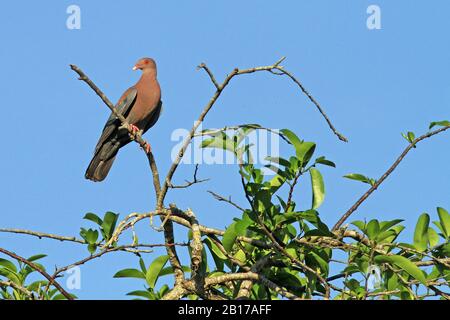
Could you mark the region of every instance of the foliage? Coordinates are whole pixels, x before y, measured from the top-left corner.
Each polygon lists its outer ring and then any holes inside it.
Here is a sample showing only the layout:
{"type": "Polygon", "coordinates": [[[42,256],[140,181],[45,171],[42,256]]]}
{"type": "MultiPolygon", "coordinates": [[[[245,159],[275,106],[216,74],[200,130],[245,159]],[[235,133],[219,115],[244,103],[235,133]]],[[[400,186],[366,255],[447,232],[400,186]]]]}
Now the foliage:
{"type": "MultiPolygon", "coordinates": [[[[64,300],[66,299],[52,284],[51,286],[47,280],[30,280],[28,279],[38,272],[20,261],[16,263],[7,259],[0,258],[0,298],[7,300],[32,300],[36,299],[51,300],[64,300]],[[12,285],[4,285],[7,283],[12,283],[12,285]]],[[[36,261],[46,257],[44,254],[37,254],[26,259],[31,262],[32,262],[41,269],[45,271],[45,267],[36,261]]]]}
{"type": "MultiPolygon", "coordinates": [[[[335,164],[323,156],[315,157],[316,144],[301,139],[289,129],[280,130],[280,134],[292,146],[292,154],[288,157],[267,157],[268,164],[263,167],[254,164],[250,146],[245,137],[259,126],[238,126],[231,135],[226,130],[209,134],[205,131],[206,138],[200,147],[221,149],[233,153],[238,161],[237,167],[247,205],[222,233],[203,232],[201,236],[202,253],[200,270],[206,280],[238,273],[257,272],[263,280],[252,283],[247,299],[278,299],[292,296],[280,294],[279,287],[296,297],[307,299],[318,297],[337,299],[424,299],[430,296],[448,297],[446,291],[450,277],[449,259],[450,249],[450,214],[443,208],[437,208],[437,219],[431,223],[431,216],[425,212],[419,217],[410,244],[396,241],[405,228],[401,219],[382,221],[375,219],[368,221],[355,220],[349,225],[334,231],[322,221],[319,210],[326,196],[325,180],[322,171],[325,167],[334,168],[335,164]],[[299,206],[294,199],[297,184],[309,184],[312,196],[310,203],[299,206]]],[[[27,277],[35,271],[19,261],[18,266],[6,259],[0,259],[0,278],[3,282],[0,293],[4,299],[63,299],[62,295],[46,281],[27,282],[27,277]],[[21,290],[5,285],[7,280],[26,290],[21,290]]],[[[139,257],[139,267],[120,270],[115,274],[114,278],[136,278],[144,281],[145,287],[126,294],[137,299],[160,300],[172,290],[166,282],[157,287],[158,278],[175,273],[171,265],[167,266],[169,255],[157,256],[147,267],[140,252],[136,251],[139,257]]],[[[117,226],[118,214],[107,212],[102,218],[90,212],[83,218],[94,223],[96,228],[81,228],[80,234],[91,255],[100,250],[120,249],[114,236],[125,225],[117,226]]],[[[244,280],[231,280],[217,283],[207,288],[209,294],[232,300],[241,297],[244,280]]],[[[348,174],[346,178],[363,182],[373,186],[377,181],[360,174],[348,174]]],[[[191,299],[208,298],[195,292],[188,292],[184,295],[191,299]]],[[[193,272],[190,266],[185,265],[180,267],[186,275],[193,272]]],[[[46,256],[38,255],[27,259],[33,262],[46,256]]],[[[189,234],[190,245],[194,240],[192,229],[189,234]]],[[[409,142],[414,142],[414,136],[408,133],[409,142]]],[[[193,259],[193,249],[189,247],[188,253],[193,259]]],[[[136,237],[132,244],[138,246],[136,237]]]]}
{"type": "MultiPolygon", "coordinates": [[[[204,255],[212,257],[212,262],[207,265],[207,259],[203,260],[207,278],[241,271],[252,266],[263,258],[269,256],[271,260],[260,273],[267,279],[282,286],[298,297],[307,298],[326,295],[328,285],[334,293],[334,299],[364,299],[371,298],[394,299],[422,299],[437,293],[431,289],[437,286],[447,286],[450,278],[449,258],[450,246],[449,242],[450,216],[444,208],[437,208],[439,220],[433,222],[437,229],[430,226],[430,216],[425,213],[418,219],[412,243],[400,243],[395,241],[403,231],[402,220],[381,221],[374,218],[368,222],[354,220],[352,224],[357,230],[344,229],[339,232],[332,232],[328,226],[322,222],[318,210],[325,197],[325,186],[320,166],[336,167],[334,163],[322,156],[314,159],[316,144],[302,140],[291,131],[286,129],[281,131],[293,147],[294,154],[288,158],[267,158],[270,162],[266,167],[274,172],[273,177],[251,163],[250,144],[241,144],[252,129],[240,128],[231,137],[224,132],[216,133],[203,141],[202,147],[218,148],[231,152],[240,160],[239,167],[243,191],[248,201],[248,208],[228,226],[220,240],[216,235],[203,235],[204,255]],[[309,173],[312,201],[308,207],[299,209],[292,198],[292,192],[301,178],[309,173]],[[330,275],[331,270],[338,271],[343,287],[328,281],[321,283],[317,277],[333,279],[330,275]],[[375,270],[380,270],[381,278],[374,288],[369,288],[368,283],[375,270]],[[270,244],[269,248],[250,244],[248,239],[270,244]],[[334,263],[333,256],[347,255],[346,261],[334,263]],[[303,269],[302,265],[308,266],[310,271],[303,269]],[[353,241],[347,242],[348,237],[353,241]],[[432,265],[429,261],[437,263],[432,265]]],[[[147,291],[135,291],[128,294],[155,300],[169,290],[165,284],[155,293],[154,281],[148,282],[148,272],[167,274],[171,267],[164,269],[158,264],[151,268],[161,257],[167,261],[167,256],[159,257],[147,270],[140,258],[141,271],[133,269],[119,271],[115,277],[135,277],[145,279],[148,286],[147,291]]],[[[252,286],[250,299],[277,299],[281,295],[260,283],[252,286]]],[[[213,288],[230,299],[238,298],[240,282],[234,286],[224,283],[213,288]]],[[[347,178],[374,185],[375,180],[359,174],[348,174],[347,178]]]]}

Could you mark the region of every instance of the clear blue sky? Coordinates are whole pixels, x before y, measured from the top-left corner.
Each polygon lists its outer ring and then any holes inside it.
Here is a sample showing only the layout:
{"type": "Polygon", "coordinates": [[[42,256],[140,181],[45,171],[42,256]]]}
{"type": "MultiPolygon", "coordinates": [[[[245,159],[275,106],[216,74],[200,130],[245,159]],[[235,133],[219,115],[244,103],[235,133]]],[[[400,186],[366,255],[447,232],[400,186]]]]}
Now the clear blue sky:
{"type": "MultiPolygon", "coordinates": [[[[333,223],[367,189],[365,185],[342,178],[345,173],[358,172],[376,178],[382,174],[407,144],[399,133],[409,130],[423,134],[431,121],[450,119],[450,43],[448,39],[450,2],[446,1],[287,1],[275,3],[267,1],[156,1],[88,1],[76,0],[45,4],[28,1],[5,1],[0,12],[0,80],[2,96],[2,154],[0,161],[1,227],[14,227],[67,235],[78,235],[80,225],[91,226],[81,219],[86,212],[104,213],[109,210],[121,213],[144,212],[154,208],[153,189],[145,157],[134,143],[122,149],[105,183],[91,183],[83,175],[109,111],[99,99],[68,67],[69,63],[78,64],[114,102],[139,76],[130,69],[141,56],[155,57],[159,67],[159,79],[163,91],[164,111],[158,123],[144,136],[151,142],[161,173],[165,174],[170,164],[170,152],[175,143],[169,139],[174,128],[189,128],[213,93],[213,89],[206,75],[194,68],[201,62],[207,62],[219,80],[232,69],[271,64],[283,56],[287,56],[284,66],[298,77],[323,106],[336,126],[351,140],[346,145],[336,139],[311,104],[288,79],[266,74],[255,74],[234,80],[205,122],[204,128],[244,123],[256,123],[275,128],[290,128],[303,139],[318,142],[318,153],[336,162],[337,168],[323,169],[328,194],[320,212],[326,222],[333,223]],[[367,30],[365,9],[374,2],[382,9],[382,30],[367,30]],[[68,30],[66,9],[71,3],[81,7],[81,30],[68,30]]],[[[450,208],[448,160],[450,153],[448,133],[426,141],[410,154],[390,178],[360,209],[352,218],[406,219],[409,241],[417,218],[425,210],[435,216],[435,206],[450,208]]],[[[201,166],[199,176],[213,179],[205,184],[170,192],[166,202],[176,202],[180,208],[193,208],[202,224],[223,228],[239,213],[210,197],[205,190],[213,190],[243,203],[235,166],[201,166]]],[[[81,298],[124,298],[126,292],[142,288],[142,282],[111,278],[118,269],[137,266],[137,259],[131,254],[115,253],[82,267],[82,290],[72,291],[81,298]]],[[[50,255],[43,261],[51,271],[54,265],[64,265],[87,255],[86,247],[17,235],[0,234],[0,245],[27,257],[40,252],[50,255]]],[[[138,230],[142,241],[161,243],[162,234],[151,231],[145,222],[138,230]]],[[[298,205],[310,203],[309,182],[307,178],[297,191],[298,205]]],[[[180,182],[191,177],[192,166],[181,166],[174,180],[180,182]]],[[[178,229],[178,240],[185,240],[186,230],[178,229]]]]}

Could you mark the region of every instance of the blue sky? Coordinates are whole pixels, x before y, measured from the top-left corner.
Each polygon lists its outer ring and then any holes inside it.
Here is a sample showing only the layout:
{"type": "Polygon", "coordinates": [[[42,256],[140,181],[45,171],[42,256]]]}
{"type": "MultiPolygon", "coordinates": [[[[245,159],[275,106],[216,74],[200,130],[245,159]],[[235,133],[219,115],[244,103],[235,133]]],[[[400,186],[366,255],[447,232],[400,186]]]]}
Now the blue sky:
{"type": "MultiPolygon", "coordinates": [[[[450,75],[448,1],[370,1],[286,1],[275,4],[268,1],[184,1],[85,1],[77,0],[49,4],[21,1],[3,3],[0,13],[0,75],[4,136],[0,161],[1,227],[14,227],[67,235],[78,235],[80,226],[91,226],[81,219],[86,212],[104,213],[109,210],[125,215],[133,211],[144,212],[154,208],[153,189],[145,157],[137,145],[131,144],[121,151],[106,181],[92,184],[83,175],[109,111],[99,99],[68,67],[71,62],[82,68],[114,102],[139,77],[131,69],[137,59],[144,56],[154,57],[158,64],[158,77],[163,91],[164,111],[158,123],[144,136],[150,141],[161,172],[165,174],[171,162],[170,154],[175,142],[169,138],[176,128],[189,128],[213,93],[213,88],[206,75],[195,68],[200,62],[207,62],[219,80],[235,67],[243,68],[271,64],[286,55],[283,66],[298,77],[323,106],[337,128],[349,138],[349,144],[339,142],[311,104],[288,79],[268,74],[256,74],[234,79],[205,121],[204,129],[243,123],[255,123],[274,128],[290,128],[302,138],[318,144],[317,152],[336,162],[337,168],[323,169],[327,194],[320,212],[323,220],[331,224],[367,189],[365,185],[341,178],[345,173],[358,172],[377,179],[407,145],[400,133],[405,131],[426,132],[430,121],[450,119],[450,75]],[[382,30],[368,30],[366,8],[373,3],[381,6],[382,30]],[[81,30],[68,30],[66,9],[71,3],[81,7],[81,30]]],[[[450,155],[448,134],[443,133],[419,145],[382,186],[351,218],[405,219],[409,238],[419,215],[427,211],[435,217],[435,206],[450,208],[448,159],[450,155]]],[[[210,197],[205,190],[213,190],[243,203],[236,167],[230,165],[201,166],[199,176],[212,180],[187,190],[170,191],[166,203],[175,202],[181,208],[192,208],[202,224],[223,228],[239,213],[210,197]]],[[[137,266],[137,259],[131,255],[116,252],[82,267],[82,289],[73,291],[80,298],[124,298],[126,292],[142,288],[142,282],[111,278],[117,270],[137,266]]],[[[62,266],[87,255],[86,247],[17,235],[0,234],[0,245],[26,257],[41,252],[49,255],[44,261],[51,271],[54,265],[62,266]]],[[[163,238],[144,223],[138,230],[142,241],[161,243],[163,238]]],[[[310,204],[309,182],[307,178],[297,191],[298,204],[310,204]]],[[[175,174],[175,183],[191,178],[193,167],[184,165],[175,174]]],[[[177,228],[177,239],[184,240],[187,230],[177,228]]]]}

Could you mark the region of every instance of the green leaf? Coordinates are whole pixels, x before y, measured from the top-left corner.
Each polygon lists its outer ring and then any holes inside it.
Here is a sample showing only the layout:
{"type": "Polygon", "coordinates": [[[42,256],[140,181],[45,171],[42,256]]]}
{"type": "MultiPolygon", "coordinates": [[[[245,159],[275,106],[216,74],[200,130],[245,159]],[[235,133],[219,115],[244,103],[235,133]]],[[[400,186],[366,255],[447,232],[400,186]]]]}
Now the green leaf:
{"type": "Polygon", "coordinates": [[[388,256],[384,255],[379,255],[374,258],[374,261],[379,264],[383,263],[387,263],[394,264],[406,272],[414,278],[424,284],[426,283],[426,279],[423,271],[418,268],[415,264],[403,256],[395,255],[388,256]]]}
{"type": "Polygon", "coordinates": [[[145,298],[149,300],[153,300],[155,299],[155,295],[148,291],[142,290],[135,290],[137,291],[133,291],[126,294],[128,296],[135,296],[145,298]]]}
{"type": "Polygon", "coordinates": [[[269,191],[265,189],[257,192],[255,196],[255,201],[257,205],[257,210],[260,212],[264,212],[267,210],[269,210],[272,205],[271,200],[271,195],[269,191]]]}
{"type": "Polygon", "coordinates": [[[432,228],[428,228],[428,238],[429,244],[431,248],[435,247],[439,242],[439,236],[437,232],[432,228]]]}
{"type": "Polygon", "coordinates": [[[380,227],[380,232],[382,232],[386,231],[392,227],[398,224],[399,223],[405,221],[402,219],[394,219],[396,220],[387,221],[383,221],[379,223],[380,227]]]}
{"type": "Polygon", "coordinates": [[[286,203],[280,196],[276,195],[276,196],[278,199],[280,203],[280,204],[285,211],[286,209],[287,204],[286,203]]]}
{"type": "Polygon", "coordinates": [[[201,143],[200,148],[215,148],[225,150],[227,150],[233,153],[235,153],[235,145],[232,138],[230,138],[227,134],[223,133],[221,134],[209,139],[204,139],[201,143]]]}
{"type": "Polygon", "coordinates": [[[226,260],[227,258],[224,254],[219,248],[210,238],[206,237],[204,241],[210,249],[211,252],[219,258],[223,260],[226,260]]]}
{"type": "Polygon", "coordinates": [[[369,238],[369,239],[374,240],[379,233],[380,232],[380,228],[378,220],[374,220],[376,219],[372,220],[368,223],[367,224],[366,229],[366,233],[369,238]]]}
{"type": "Polygon", "coordinates": [[[275,175],[269,182],[270,188],[272,193],[276,192],[284,183],[286,179],[283,177],[279,175],[275,175]]]}
{"type": "Polygon", "coordinates": [[[380,232],[377,237],[377,242],[382,243],[390,243],[394,241],[403,230],[405,227],[401,225],[397,225],[390,228],[389,230],[380,232]]]}
{"type": "Polygon", "coordinates": [[[444,234],[447,239],[450,237],[450,214],[443,208],[439,207],[437,208],[439,219],[440,219],[440,223],[443,230],[442,230],[444,234]]]}
{"type": "Polygon", "coordinates": [[[6,267],[1,267],[0,270],[0,276],[3,276],[7,278],[13,282],[20,285],[21,283],[21,281],[19,276],[17,273],[6,267]]]}
{"type": "Polygon", "coordinates": [[[239,236],[243,236],[246,235],[247,230],[249,226],[253,224],[253,223],[252,219],[248,216],[247,212],[244,212],[244,213],[241,220],[237,221],[235,227],[236,234],[239,236]]]}
{"type": "Polygon", "coordinates": [[[0,267],[4,267],[11,271],[16,272],[17,272],[17,269],[14,263],[8,260],[0,258],[0,267]]]}
{"type": "Polygon", "coordinates": [[[139,260],[139,264],[142,272],[145,273],[147,272],[147,269],[144,261],[140,256],[139,260]]]}
{"type": "Polygon", "coordinates": [[[110,239],[114,231],[119,214],[116,214],[112,212],[107,212],[104,217],[103,222],[101,226],[104,232],[104,236],[106,240],[110,239]]]}
{"type": "Polygon", "coordinates": [[[236,226],[236,222],[234,222],[226,229],[222,239],[222,243],[224,247],[227,252],[230,252],[234,245],[237,237],[237,232],[235,228],[236,226]]]}
{"type": "Polygon", "coordinates": [[[398,283],[399,285],[399,280],[397,274],[395,273],[391,270],[386,270],[385,272],[387,281],[386,282],[386,289],[390,291],[397,289],[398,283]]]}
{"type": "Polygon", "coordinates": [[[304,167],[306,166],[314,153],[316,146],[316,144],[312,142],[302,142],[299,147],[296,151],[297,158],[301,161],[301,166],[304,167]]]}
{"type": "Polygon", "coordinates": [[[88,231],[87,229],[84,235],[84,239],[90,244],[95,244],[98,238],[99,234],[97,230],[89,229],[88,231]]]}
{"type": "Polygon", "coordinates": [[[421,252],[425,251],[427,249],[428,243],[428,231],[430,218],[428,214],[425,213],[420,216],[416,225],[415,231],[414,234],[414,245],[417,250],[421,252]]]}
{"type": "Polygon", "coordinates": [[[324,259],[325,258],[312,251],[311,251],[309,252],[308,252],[305,258],[307,260],[305,260],[308,266],[312,266],[316,268],[319,267],[321,271],[325,274],[329,274],[328,273],[329,268],[328,261],[324,259]]]}
{"type": "Polygon", "coordinates": [[[431,122],[429,128],[430,129],[436,126],[450,126],[450,121],[445,120],[443,121],[431,122]]]}
{"type": "Polygon", "coordinates": [[[34,255],[28,258],[27,260],[32,262],[46,257],[48,256],[45,254],[36,254],[38,255],[34,255]]]}
{"type": "Polygon", "coordinates": [[[283,129],[279,131],[289,140],[289,141],[294,147],[296,151],[296,155],[297,157],[301,162],[301,166],[304,167],[308,163],[312,156],[314,152],[316,147],[315,143],[309,142],[304,142],[300,140],[296,134],[291,131],[287,129],[283,129]]]}
{"type": "Polygon", "coordinates": [[[295,148],[297,150],[302,142],[295,133],[288,129],[283,129],[279,131],[289,140],[289,141],[295,148]]]}
{"type": "Polygon", "coordinates": [[[322,157],[317,158],[315,161],[316,164],[320,164],[328,166],[336,168],[334,167],[336,167],[335,163],[326,159],[322,155],[322,157]]]}
{"type": "Polygon", "coordinates": [[[415,134],[412,132],[407,132],[406,134],[402,133],[402,135],[408,142],[412,143],[415,139],[415,134]]]}
{"type": "Polygon", "coordinates": [[[119,271],[112,277],[117,278],[137,278],[144,279],[146,278],[145,274],[141,271],[136,269],[124,269],[119,271]]]}
{"type": "Polygon", "coordinates": [[[151,287],[149,288],[154,288],[157,280],[160,274],[160,273],[164,266],[167,262],[169,258],[169,256],[168,255],[164,255],[155,259],[152,263],[148,269],[145,277],[148,285],[151,287]]]}
{"type": "Polygon", "coordinates": [[[375,184],[376,180],[369,178],[361,174],[354,173],[352,174],[348,174],[342,177],[349,179],[358,181],[369,184],[373,186],[375,184]]]}
{"type": "Polygon", "coordinates": [[[82,218],[84,219],[92,221],[100,226],[101,226],[103,222],[102,219],[95,214],[93,213],[88,213],[82,218]]]}
{"type": "Polygon", "coordinates": [[[364,221],[358,220],[359,221],[355,221],[350,224],[353,224],[354,225],[364,233],[366,233],[366,223],[364,221]]]}
{"type": "Polygon", "coordinates": [[[95,253],[96,249],[97,249],[97,245],[94,243],[92,243],[88,245],[88,250],[90,253],[91,254],[95,253]]]}
{"type": "Polygon", "coordinates": [[[38,280],[40,281],[36,281],[28,285],[26,288],[31,291],[37,291],[41,288],[44,288],[47,284],[49,282],[42,280],[38,280]]]}
{"type": "MultiPolygon", "coordinates": [[[[159,278],[160,277],[172,274],[174,273],[174,270],[172,266],[168,266],[168,267],[163,268],[159,274],[159,278]]],[[[190,267],[186,266],[181,266],[182,271],[184,271],[186,273],[191,271],[190,267]]]]}
{"type": "Polygon", "coordinates": [[[312,192],[312,209],[317,209],[323,203],[325,196],[325,188],[322,175],[321,174],[317,169],[313,168],[312,168],[308,171],[310,171],[311,180],[312,192]]]}
{"type": "Polygon", "coordinates": [[[224,263],[227,259],[227,258],[215,243],[208,237],[204,238],[204,242],[207,246],[208,247],[215,262],[217,270],[223,270],[224,263]]]}
{"type": "Polygon", "coordinates": [[[347,281],[346,280],[345,284],[350,290],[354,291],[361,287],[359,281],[358,281],[355,279],[351,279],[347,281]]]}
{"type": "Polygon", "coordinates": [[[273,157],[269,156],[264,159],[266,160],[275,163],[276,163],[285,167],[288,168],[290,167],[290,162],[287,160],[283,158],[279,157],[273,157]]]}

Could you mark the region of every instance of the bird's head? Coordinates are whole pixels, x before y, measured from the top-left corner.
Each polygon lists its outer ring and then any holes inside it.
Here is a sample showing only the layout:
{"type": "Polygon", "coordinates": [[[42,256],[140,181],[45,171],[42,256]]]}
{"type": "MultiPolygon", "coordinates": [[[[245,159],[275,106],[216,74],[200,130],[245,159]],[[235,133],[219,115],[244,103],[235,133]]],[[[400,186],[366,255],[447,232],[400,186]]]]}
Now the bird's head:
{"type": "Polygon", "coordinates": [[[156,62],[151,58],[140,58],[142,59],[138,60],[136,64],[134,65],[133,70],[141,70],[144,72],[154,72],[156,75],[156,62]]]}

